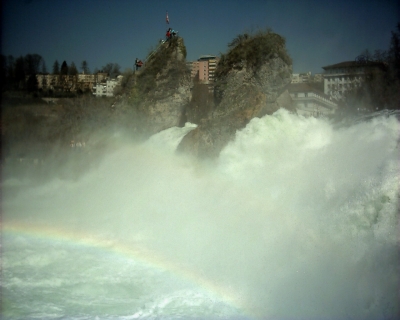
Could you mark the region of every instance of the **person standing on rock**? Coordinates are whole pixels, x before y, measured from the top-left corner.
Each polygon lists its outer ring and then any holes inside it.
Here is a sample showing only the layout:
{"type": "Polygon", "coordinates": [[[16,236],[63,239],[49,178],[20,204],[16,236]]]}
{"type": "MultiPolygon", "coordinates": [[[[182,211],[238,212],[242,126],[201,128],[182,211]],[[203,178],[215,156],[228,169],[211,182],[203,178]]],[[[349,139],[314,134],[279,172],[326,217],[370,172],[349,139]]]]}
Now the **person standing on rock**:
{"type": "Polygon", "coordinates": [[[135,62],[136,70],[137,71],[143,66],[143,62],[137,58],[136,58],[135,62]]]}

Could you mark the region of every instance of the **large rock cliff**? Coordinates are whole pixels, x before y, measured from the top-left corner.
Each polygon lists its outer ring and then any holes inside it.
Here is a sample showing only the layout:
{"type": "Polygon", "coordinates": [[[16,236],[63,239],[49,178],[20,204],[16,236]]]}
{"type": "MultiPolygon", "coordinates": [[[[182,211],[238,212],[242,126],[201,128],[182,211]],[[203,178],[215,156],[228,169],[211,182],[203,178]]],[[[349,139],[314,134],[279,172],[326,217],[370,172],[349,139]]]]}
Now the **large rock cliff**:
{"type": "MultiPolygon", "coordinates": [[[[282,107],[291,109],[291,99],[285,87],[291,82],[292,69],[291,60],[285,50],[285,40],[280,36],[269,31],[251,36],[245,34],[239,36],[229,45],[231,49],[227,54],[222,56],[215,73],[215,108],[207,117],[202,119],[197,128],[186,135],[177,150],[188,152],[196,156],[217,156],[221,150],[234,136],[236,131],[245,127],[252,118],[270,114],[282,107]]],[[[185,115],[192,114],[189,109],[185,115]]],[[[186,120],[192,121],[190,115],[186,120]]]]}
{"type": "Polygon", "coordinates": [[[131,102],[141,116],[143,120],[142,126],[148,134],[152,134],[170,127],[182,125],[184,111],[190,100],[191,95],[190,90],[191,83],[190,72],[186,65],[186,49],[182,38],[175,37],[160,45],[147,59],[144,68],[137,73],[136,81],[131,94],[131,102]]]}

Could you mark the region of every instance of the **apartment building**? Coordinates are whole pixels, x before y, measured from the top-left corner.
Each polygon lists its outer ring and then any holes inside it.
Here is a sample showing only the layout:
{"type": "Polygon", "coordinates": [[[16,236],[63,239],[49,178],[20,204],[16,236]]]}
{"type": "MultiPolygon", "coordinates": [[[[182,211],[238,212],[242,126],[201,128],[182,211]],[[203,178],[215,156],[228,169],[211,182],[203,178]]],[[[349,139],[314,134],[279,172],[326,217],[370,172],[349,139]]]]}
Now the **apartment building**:
{"type": "Polygon", "coordinates": [[[114,90],[117,85],[121,83],[123,77],[124,76],[120,75],[116,77],[117,78],[103,80],[102,82],[98,82],[93,88],[93,94],[97,97],[105,96],[108,97],[112,97],[114,94],[114,90]]]}
{"type": "Polygon", "coordinates": [[[360,86],[366,75],[370,73],[381,72],[384,67],[384,64],[380,62],[366,62],[362,63],[354,61],[346,61],[343,62],[323,67],[325,71],[323,75],[324,79],[324,93],[337,100],[343,100],[345,92],[350,89],[355,87],[360,86]]]}
{"type": "Polygon", "coordinates": [[[54,90],[58,82],[59,76],[60,75],[46,74],[37,74],[36,76],[38,87],[38,89],[50,89],[54,90]]]}
{"type": "Polygon", "coordinates": [[[320,82],[322,83],[324,81],[323,74],[319,73],[315,73],[317,74],[314,74],[313,79],[314,82],[320,82]]]}
{"type": "Polygon", "coordinates": [[[306,83],[293,83],[289,85],[288,90],[291,97],[293,105],[296,109],[298,114],[308,117],[318,117],[331,115],[335,113],[338,107],[337,103],[329,96],[320,91],[306,83]]]}
{"type": "Polygon", "coordinates": [[[214,77],[217,64],[218,64],[219,58],[215,56],[211,55],[205,55],[200,57],[197,61],[192,62],[191,67],[191,74],[192,78],[194,78],[198,77],[199,81],[204,83],[205,84],[209,84],[214,82],[214,77]]]}
{"type": "Polygon", "coordinates": [[[292,74],[292,76],[291,83],[293,84],[297,83],[301,83],[302,81],[301,77],[300,79],[300,75],[299,73],[296,73],[292,74]]]}
{"type": "Polygon", "coordinates": [[[291,83],[300,83],[319,82],[323,82],[323,79],[322,74],[314,74],[313,76],[311,72],[306,72],[308,73],[296,73],[292,74],[292,78],[291,83]]]}
{"type": "Polygon", "coordinates": [[[73,92],[80,90],[85,91],[92,91],[94,86],[98,83],[102,82],[106,80],[109,74],[100,72],[95,74],[83,74],[85,73],[74,75],[65,75],[43,74],[37,74],[36,76],[38,87],[38,89],[47,90],[59,90],[73,92]]]}

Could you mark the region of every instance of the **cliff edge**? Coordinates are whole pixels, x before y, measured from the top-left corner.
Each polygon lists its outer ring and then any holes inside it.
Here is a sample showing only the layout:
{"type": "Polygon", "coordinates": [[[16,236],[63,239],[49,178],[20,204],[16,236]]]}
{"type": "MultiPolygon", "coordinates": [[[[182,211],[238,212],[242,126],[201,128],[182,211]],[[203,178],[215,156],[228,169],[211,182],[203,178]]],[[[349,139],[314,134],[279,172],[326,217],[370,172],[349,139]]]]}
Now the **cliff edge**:
{"type": "Polygon", "coordinates": [[[144,69],[137,73],[136,80],[131,93],[130,102],[138,112],[143,120],[142,126],[149,135],[171,127],[183,125],[183,114],[187,104],[190,102],[191,95],[190,90],[191,83],[190,72],[186,65],[186,48],[182,37],[174,37],[163,43],[147,57],[144,69]]]}
{"type": "MultiPolygon", "coordinates": [[[[271,114],[281,107],[291,109],[291,99],[285,87],[291,82],[292,62],[286,51],[284,38],[274,32],[268,31],[250,35],[246,34],[238,36],[228,45],[230,49],[228,53],[222,56],[215,71],[214,104],[213,110],[209,112],[208,117],[202,119],[197,128],[186,135],[178,147],[179,151],[188,152],[196,156],[217,156],[222,149],[234,136],[237,130],[244,128],[253,117],[259,117],[267,114],[271,114]]],[[[191,115],[191,110],[187,110],[186,115],[191,115]]],[[[193,121],[189,116],[186,121],[193,121]]]]}

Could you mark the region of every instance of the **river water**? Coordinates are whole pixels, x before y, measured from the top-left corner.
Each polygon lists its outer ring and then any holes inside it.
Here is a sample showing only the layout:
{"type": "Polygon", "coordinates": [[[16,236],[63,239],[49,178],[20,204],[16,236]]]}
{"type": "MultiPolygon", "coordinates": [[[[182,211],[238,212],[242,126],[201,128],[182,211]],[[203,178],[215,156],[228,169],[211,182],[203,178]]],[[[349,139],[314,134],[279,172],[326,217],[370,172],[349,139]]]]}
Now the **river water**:
{"type": "Polygon", "coordinates": [[[12,177],[2,182],[2,319],[395,319],[399,314],[399,123],[396,114],[382,113],[344,125],[333,125],[329,120],[299,117],[279,109],[274,115],[253,119],[222,152],[217,160],[201,161],[174,152],[178,143],[195,125],[165,130],[140,145],[127,142],[119,135],[96,164],[72,179],[58,177],[44,182],[12,177]]]}

